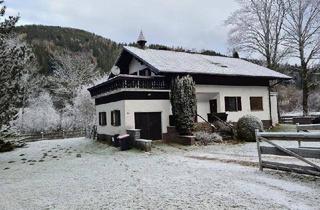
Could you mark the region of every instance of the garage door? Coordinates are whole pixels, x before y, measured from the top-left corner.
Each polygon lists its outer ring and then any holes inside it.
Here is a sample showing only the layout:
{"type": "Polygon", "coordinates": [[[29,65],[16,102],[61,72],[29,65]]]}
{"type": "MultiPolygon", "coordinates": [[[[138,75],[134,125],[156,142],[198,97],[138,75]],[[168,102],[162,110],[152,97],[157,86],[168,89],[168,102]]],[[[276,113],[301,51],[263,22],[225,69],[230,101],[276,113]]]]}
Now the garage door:
{"type": "Polygon", "coordinates": [[[162,139],[161,119],[161,112],[135,112],[135,128],[137,129],[141,129],[141,138],[145,139],[154,140],[158,140],[162,139]]]}

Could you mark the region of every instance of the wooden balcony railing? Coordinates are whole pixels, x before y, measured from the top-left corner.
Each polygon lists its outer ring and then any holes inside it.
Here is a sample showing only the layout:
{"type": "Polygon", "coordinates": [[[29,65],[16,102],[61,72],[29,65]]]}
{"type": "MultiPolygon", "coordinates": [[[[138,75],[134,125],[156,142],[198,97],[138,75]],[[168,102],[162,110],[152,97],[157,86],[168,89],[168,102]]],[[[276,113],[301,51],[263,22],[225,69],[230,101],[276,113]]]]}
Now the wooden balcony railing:
{"type": "Polygon", "coordinates": [[[168,90],[169,88],[169,83],[164,76],[146,76],[124,75],[119,75],[105,82],[93,87],[88,89],[91,94],[91,96],[95,96],[101,94],[110,92],[119,89],[123,89],[134,88],[141,89],[162,90],[168,90]]]}

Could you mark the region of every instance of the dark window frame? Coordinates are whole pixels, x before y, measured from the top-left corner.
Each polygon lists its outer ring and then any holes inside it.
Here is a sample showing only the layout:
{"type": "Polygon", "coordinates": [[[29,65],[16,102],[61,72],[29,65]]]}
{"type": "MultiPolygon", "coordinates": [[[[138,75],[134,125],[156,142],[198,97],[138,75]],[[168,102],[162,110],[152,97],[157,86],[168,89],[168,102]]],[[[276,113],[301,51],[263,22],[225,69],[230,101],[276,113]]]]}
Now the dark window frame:
{"type": "Polygon", "coordinates": [[[106,112],[99,112],[99,126],[106,126],[107,124],[107,116],[106,112]]]}
{"type": "Polygon", "coordinates": [[[239,96],[227,96],[224,98],[225,102],[225,111],[228,112],[235,112],[242,111],[242,104],[241,97],[239,96]],[[233,103],[235,104],[232,104],[233,103]]]}
{"type": "Polygon", "coordinates": [[[254,96],[250,97],[250,110],[253,111],[264,111],[263,102],[263,97],[261,96],[254,96]],[[259,99],[258,100],[260,101],[253,101],[255,100],[259,99]]]}
{"type": "Polygon", "coordinates": [[[111,112],[111,125],[115,127],[121,126],[121,114],[120,110],[114,110],[112,111],[111,112]]]}

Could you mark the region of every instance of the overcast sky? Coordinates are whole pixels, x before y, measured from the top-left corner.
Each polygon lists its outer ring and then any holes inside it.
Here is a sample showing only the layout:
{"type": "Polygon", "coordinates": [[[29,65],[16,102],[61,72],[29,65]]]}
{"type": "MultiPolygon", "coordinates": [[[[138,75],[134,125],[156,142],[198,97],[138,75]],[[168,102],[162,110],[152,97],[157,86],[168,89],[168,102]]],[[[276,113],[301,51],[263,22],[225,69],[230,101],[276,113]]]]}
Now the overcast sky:
{"type": "Polygon", "coordinates": [[[228,53],[228,45],[227,40],[228,30],[224,25],[224,21],[238,6],[235,0],[6,0],[5,4],[7,5],[9,14],[15,14],[19,13],[21,17],[20,24],[34,24],[53,25],[71,27],[82,29],[89,31],[118,42],[134,42],[136,39],[141,28],[142,29],[149,43],[154,43],[163,44],[171,46],[182,46],[191,49],[209,49],[218,51],[224,53],[228,53]]]}

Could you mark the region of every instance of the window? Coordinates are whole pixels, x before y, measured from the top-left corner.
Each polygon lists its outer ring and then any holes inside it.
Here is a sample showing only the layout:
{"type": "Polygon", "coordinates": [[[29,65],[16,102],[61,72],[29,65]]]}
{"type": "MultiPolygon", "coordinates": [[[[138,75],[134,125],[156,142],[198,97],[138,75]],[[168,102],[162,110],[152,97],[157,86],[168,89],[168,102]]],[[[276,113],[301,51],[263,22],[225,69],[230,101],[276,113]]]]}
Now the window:
{"type": "Polygon", "coordinates": [[[261,97],[250,97],[250,105],[251,111],[263,111],[263,98],[261,97]]]}
{"type": "Polygon", "coordinates": [[[121,125],[121,121],[120,110],[115,110],[111,111],[111,125],[114,126],[119,126],[121,125]]]}
{"type": "Polygon", "coordinates": [[[225,111],[232,111],[230,112],[234,111],[237,112],[235,111],[240,111],[242,110],[241,101],[241,97],[225,97],[225,111]]]}
{"type": "Polygon", "coordinates": [[[99,112],[99,124],[100,126],[104,126],[107,125],[106,118],[107,120],[106,116],[106,112],[99,112]]]}

